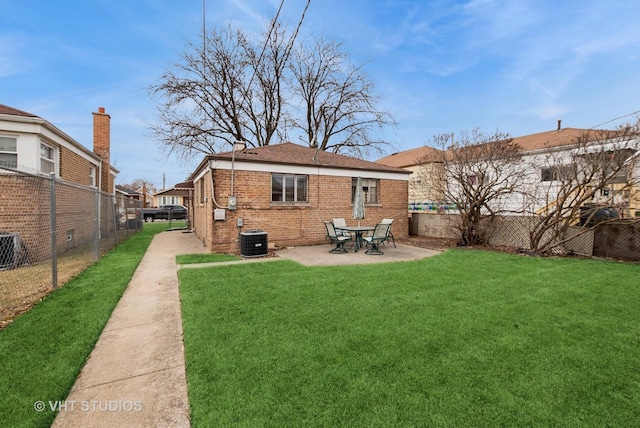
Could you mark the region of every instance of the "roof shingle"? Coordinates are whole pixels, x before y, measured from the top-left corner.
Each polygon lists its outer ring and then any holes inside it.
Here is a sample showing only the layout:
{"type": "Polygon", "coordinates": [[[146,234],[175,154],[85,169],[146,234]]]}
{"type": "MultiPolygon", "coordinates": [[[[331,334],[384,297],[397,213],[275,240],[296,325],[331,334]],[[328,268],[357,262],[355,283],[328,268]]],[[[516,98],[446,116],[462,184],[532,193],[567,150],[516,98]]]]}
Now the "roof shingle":
{"type": "MultiPolygon", "coordinates": [[[[544,132],[528,135],[513,138],[513,142],[521,147],[526,152],[572,144],[576,143],[578,139],[588,133],[590,140],[595,141],[614,137],[617,131],[603,130],[594,130],[574,128],[563,128],[563,129],[544,132]]],[[[406,167],[418,165],[427,162],[433,162],[442,159],[442,151],[433,147],[425,146],[420,147],[401,152],[379,159],[377,163],[398,167],[406,167]]]]}
{"type": "Polygon", "coordinates": [[[20,110],[14,108],[3,104],[0,104],[0,114],[16,116],[31,117],[37,118],[38,116],[31,113],[30,113],[20,110]]]}
{"type": "MultiPolygon", "coordinates": [[[[273,145],[250,148],[235,153],[235,160],[239,161],[268,163],[305,166],[315,166],[339,168],[402,173],[408,172],[394,166],[390,166],[324,151],[287,142],[273,145]]],[[[224,159],[229,160],[233,158],[233,152],[224,152],[216,154],[208,155],[208,159],[224,159]]]]}

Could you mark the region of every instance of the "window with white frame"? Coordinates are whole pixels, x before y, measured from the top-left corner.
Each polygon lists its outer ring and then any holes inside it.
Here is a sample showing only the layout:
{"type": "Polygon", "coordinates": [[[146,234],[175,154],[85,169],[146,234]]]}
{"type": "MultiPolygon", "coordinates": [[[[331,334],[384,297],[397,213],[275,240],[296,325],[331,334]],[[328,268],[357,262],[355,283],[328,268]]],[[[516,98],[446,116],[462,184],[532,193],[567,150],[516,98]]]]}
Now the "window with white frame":
{"type": "Polygon", "coordinates": [[[90,165],[89,170],[89,185],[92,187],[97,187],[96,176],[96,168],[94,165],[90,165]]]}
{"type": "Polygon", "coordinates": [[[282,174],[274,173],[272,176],[272,202],[308,202],[307,194],[308,180],[308,175],[282,174]]]}
{"type": "MultiPolygon", "coordinates": [[[[362,178],[361,181],[363,190],[364,198],[365,203],[379,203],[378,197],[379,179],[372,179],[362,178]]],[[[356,188],[357,184],[357,178],[352,178],[352,204],[355,199],[356,188]]]]}
{"type": "Polygon", "coordinates": [[[17,138],[13,137],[0,136],[0,166],[12,168],[17,168],[18,163],[17,146],[17,138]]]}
{"type": "Polygon", "coordinates": [[[47,173],[55,172],[55,149],[47,144],[41,143],[40,146],[40,160],[41,158],[40,167],[40,172],[49,174],[47,173]]]}
{"type": "Polygon", "coordinates": [[[174,196],[163,196],[160,198],[161,204],[162,205],[174,205],[178,204],[178,197],[174,196]]]}

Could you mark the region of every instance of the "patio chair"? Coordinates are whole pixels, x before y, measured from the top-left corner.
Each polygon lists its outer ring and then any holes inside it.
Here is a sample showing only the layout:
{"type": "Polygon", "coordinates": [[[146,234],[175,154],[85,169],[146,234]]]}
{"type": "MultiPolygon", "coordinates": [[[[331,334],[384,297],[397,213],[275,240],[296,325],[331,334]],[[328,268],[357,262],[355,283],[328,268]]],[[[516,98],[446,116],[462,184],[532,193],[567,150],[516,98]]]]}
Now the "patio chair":
{"type": "MultiPolygon", "coordinates": [[[[390,225],[388,233],[388,239],[384,242],[389,243],[389,238],[393,242],[394,248],[397,248],[393,234],[391,230],[391,226],[390,225]]],[[[382,224],[388,224],[392,225],[393,224],[394,219],[388,218],[383,218],[381,221],[382,224]]]]}
{"type": "Polygon", "coordinates": [[[388,234],[392,224],[387,223],[387,224],[380,223],[376,225],[376,226],[372,235],[366,236],[362,238],[365,243],[367,247],[365,254],[372,255],[381,255],[385,254],[379,249],[380,244],[389,239],[388,234]]]}
{"type": "Polygon", "coordinates": [[[333,218],[332,221],[333,224],[336,229],[336,234],[339,236],[347,236],[351,239],[352,237],[351,233],[345,230],[339,230],[340,227],[345,227],[347,226],[346,221],[344,218],[333,218]]]}
{"type": "Polygon", "coordinates": [[[337,246],[331,250],[330,249],[330,253],[347,253],[347,249],[343,248],[345,243],[351,240],[351,238],[346,236],[338,236],[334,227],[333,223],[329,221],[324,221],[325,226],[327,231],[327,238],[330,239],[331,243],[337,246]]]}

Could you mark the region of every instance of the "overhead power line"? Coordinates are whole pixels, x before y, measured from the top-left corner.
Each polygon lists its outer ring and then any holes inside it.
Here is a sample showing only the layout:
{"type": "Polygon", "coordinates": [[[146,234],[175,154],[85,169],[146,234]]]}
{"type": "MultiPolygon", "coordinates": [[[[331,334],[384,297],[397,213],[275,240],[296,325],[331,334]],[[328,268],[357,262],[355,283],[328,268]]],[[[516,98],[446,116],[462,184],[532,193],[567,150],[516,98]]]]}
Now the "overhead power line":
{"type": "Polygon", "coordinates": [[[631,113],[626,114],[612,119],[602,123],[594,126],[588,129],[595,129],[602,126],[612,122],[614,122],[624,118],[640,114],[640,110],[638,110],[631,113]]]}

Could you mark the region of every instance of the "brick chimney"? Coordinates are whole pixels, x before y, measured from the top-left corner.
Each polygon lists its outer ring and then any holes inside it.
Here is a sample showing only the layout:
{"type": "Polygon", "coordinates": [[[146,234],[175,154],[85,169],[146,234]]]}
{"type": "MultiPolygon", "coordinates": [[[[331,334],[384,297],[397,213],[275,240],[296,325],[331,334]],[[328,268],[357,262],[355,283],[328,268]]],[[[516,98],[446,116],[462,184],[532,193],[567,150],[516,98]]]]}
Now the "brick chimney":
{"type": "Polygon", "coordinates": [[[113,187],[112,179],[110,171],[110,116],[105,113],[105,107],[99,107],[97,113],[93,112],[93,152],[102,159],[101,174],[101,189],[103,192],[112,193],[113,187]]]}

